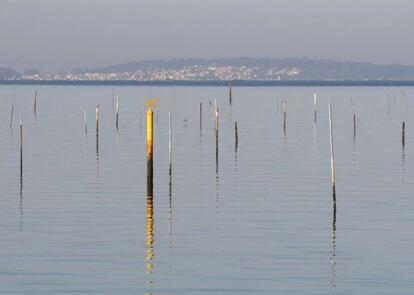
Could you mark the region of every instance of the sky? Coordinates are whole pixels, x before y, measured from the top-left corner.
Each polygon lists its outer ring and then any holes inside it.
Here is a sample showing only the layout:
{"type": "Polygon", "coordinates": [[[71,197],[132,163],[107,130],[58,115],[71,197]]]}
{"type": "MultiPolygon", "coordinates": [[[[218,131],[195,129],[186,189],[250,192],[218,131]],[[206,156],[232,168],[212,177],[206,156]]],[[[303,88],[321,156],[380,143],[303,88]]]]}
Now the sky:
{"type": "Polygon", "coordinates": [[[411,30],[414,26],[414,1],[409,0],[211,0],[23,0],[0,0],[0,66],[8,66],[20,71],[33,68],[43,71],[69,70],[75,67],[86,67],[103,66],[137,60],[196,57],[203,58],[248,56],[281,58],[292,57],[305,57],[319,59],[361,61],[383,64],[393,63],[414,65],[414,38],[411,30]]]}

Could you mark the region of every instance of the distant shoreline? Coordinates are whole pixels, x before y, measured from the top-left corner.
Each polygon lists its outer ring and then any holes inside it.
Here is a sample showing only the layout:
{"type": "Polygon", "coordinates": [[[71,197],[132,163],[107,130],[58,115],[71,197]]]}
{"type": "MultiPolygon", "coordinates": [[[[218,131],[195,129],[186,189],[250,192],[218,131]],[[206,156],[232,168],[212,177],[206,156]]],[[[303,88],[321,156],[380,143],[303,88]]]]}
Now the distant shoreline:
{"type": "MultiPolygon", "coordinates": [[[[88,81],[84,80],[0,80],[0,85],[39,85],[62,86],[189,86],[198,87],[221,86],[228,86],[228,81],[217,80],[207,81],[185,81],[181,80],[161,81],[142,81],[120,80],[107,80],[103,81],[89,80],[88,81]]],[[[375,87],[383,87],[392,86],[397,87],[414,86],[414,80],[283,80],[271,81],[249,80],[232,80],[232,86],[257,87],[340,87],[360,87],[364,86],[375,87]]]]}

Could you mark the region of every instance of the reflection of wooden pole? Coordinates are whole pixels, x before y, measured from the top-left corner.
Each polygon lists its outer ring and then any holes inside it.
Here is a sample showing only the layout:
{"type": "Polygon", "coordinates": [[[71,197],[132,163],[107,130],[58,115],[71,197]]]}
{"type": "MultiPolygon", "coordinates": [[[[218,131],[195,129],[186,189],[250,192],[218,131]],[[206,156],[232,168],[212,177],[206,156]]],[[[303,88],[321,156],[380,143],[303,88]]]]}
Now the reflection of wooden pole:
{"type": "Polygon", "coordinates": [[[148,109],[147,114],[147,195],[151,195],[152,197],[153,177],[153,113],[152,109],[148,109]]]}
{"type": "Polygon", "coordinates": [[[405,121],[403,121],[402,124],[402,145],[405,146],[405,121]]]}
{"type": "Polygon", "coordinates": [[[334,155],[334,146],[333,133],[332,114],[332,108],[330,103],[329,106],[329,119],[330,137],[330,144],[331,162],[331,177],[334,193],[335,191],[335,181],[336,179],[335,174],[334,155]]]}
{"type": "Polygon", "coordinates": [[[336,201],[335,190],[333,193],[334,202],[333,200],[333,211],[332,222],[331,243],[331,248],[330,269],[331,275],[330,290],[332,294],[336,293],[334,291],[336,287],[336,210],[337,212],[336,205],[336,201]]]}
{"type": "Polygon", "coordinates": [[[172,123],[171,112],[169,112],[169,175],[173,174],[172,173],[172,123]]]}
{"type": "Polygon", "coordinates": [[[20,177],[22,180],[23,172],[23,129],[22,118],[20,115],[20,177]]]}
{"type": "Polygon", "coordinates": [[[118,130],[119,124],[119,95],[117,95],[116,102],[116,127],[118,130]]]}
{"type": "Polygon", "coordinates": [[[230,80],[229,85],[229,104],[232,105],[232,83],[230,80]]]}

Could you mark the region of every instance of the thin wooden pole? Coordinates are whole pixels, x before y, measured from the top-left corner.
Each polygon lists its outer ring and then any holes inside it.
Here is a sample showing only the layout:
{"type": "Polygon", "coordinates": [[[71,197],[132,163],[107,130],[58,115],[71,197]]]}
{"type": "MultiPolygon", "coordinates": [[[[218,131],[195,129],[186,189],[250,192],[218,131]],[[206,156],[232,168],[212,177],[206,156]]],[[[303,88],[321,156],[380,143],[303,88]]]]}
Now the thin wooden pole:
{"type": "Polygon", "coordinates": [[[83,113],[83,118],[84,122],[85,134],[87,133],[87,122],[86,115],[86,111],[84,108],[83,113]]]}
{"type": "Polygon", "coordinates": [[[99,131],[99,104],[96,104],[96,132],[98,135],[99,131]]]}
{"type": "Polygon", "coordinates": [[[218,127],[218,111],[217,102],[215,98],[214,110],[215,116],[214,124],[215,128],[215,131],[217,131],[218,127]]]}
{"type": "Polygon", "coordinates": [[[317,117],[317,96],[315,92],[314,95],[314,100],[313,104],[314,114],[314,124],[316,127],[317,117]]]}
{"type": "Polygon", "coordinates": [[[118,130],[119,124],[119,96],[117,93],[116,102],[116,127],[118,130]]]}
{"type": "Polygon", "coordinates": [[[402,144],[404,148],[405,145],[405,121],[403,121],[402,124],[402,144]]]}
{"type": "Polygon", "coordinates": [[[199,113],[200,119],[200,132],[202,129],[202,104],[200,101],[200,111],[199,109],[200,115],[199,113]]]}
{"type": "Polygon", "coordinates": [[[99,148],[99,104],[96,104],[96,155],[98,158],[99,148]]]}
{"type": "Polygon", "coordinates": [[[330,137],[330,144],[331,162],[331,176],[332,184],[334,192],[335,192],[336,182],[335,170],[334,157],[334,144],[333,133],[332,114],[332,107],[330,103],[329,106],[329,119],[330,137]]]}
{"type": "Polygon", "coordinates": [[[22,118],[20,115],[20,177],[22,180],[23,172],[23,129],[22,118]]]}
{"type": "Polygon", "coordinates": [[[355,141],[356,138],[356,116],[357,115],[353,114],[353,135],[355,141]]]}
{"type": "Polygon", "coordinates": [[[172,121],[171,112],[169,112],[169,173],[170,177],[172,173],[172,121]]]}
{"type": "Polygon", "coordinates": [[[286,124],[287,108],[287,101],[284,101],[283,104],[283,116],[284,120],[283,125],[284,134],[286,134],[286,124]]]}
{"type": "Polygon", "coordinates": [[[13,102],[11,109],[10,125],[10,128],[12,128],[12,124],[14,111],[14,104],[13,102]]]}
{"type": "Polygon", "coordinates": [[[235,121],[235,150],[237,153],[238,145],[238,130],[237,121],[235,121]]]}
{"type": "Polygon", "coordinates": [[[216,167],[216,177],[218,180],[218,171],[219,153],[219,146],[218,148],[219,142],[218,134],[219,132],[219,122],[218,124],[219,116],[219,110],[217,106],[216,105],[215,112],[215,143],[216,167]]]}
{"type": "Polygon", "coordinates": [[[230,80],[229,85],[229,104],[232,105],[232,83],[230,80]]]}
{"type": "Polygon", "coordinates": [[[35,116],[37,112],[37,98],[38,94],[37,90],[35,90],[34,97],[34,112],[35,116]]]}

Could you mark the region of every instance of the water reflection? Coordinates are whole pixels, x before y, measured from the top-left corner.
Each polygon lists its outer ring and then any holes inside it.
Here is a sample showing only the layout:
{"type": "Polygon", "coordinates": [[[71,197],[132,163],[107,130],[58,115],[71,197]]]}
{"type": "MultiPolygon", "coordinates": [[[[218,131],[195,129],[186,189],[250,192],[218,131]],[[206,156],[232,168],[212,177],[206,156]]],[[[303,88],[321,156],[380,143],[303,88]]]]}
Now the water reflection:
{"type": "Polygon", "coordinates": [[[336,192],[334,187],[333,189],[333,205],[332,222],[331,243],[331,247],[330,268],[330,274],[331,278],[330,281],[330,293],[333,294],[335,293],[336,285],[336,214],[337,210],[336,205],[336,192]]]}
{"type": "Polygon", "coordinates": [[[405,147],[403,144],[402,151],[402,181],[401,185],[402,195],[402,206],[405,207],[406,199],[405,181],[406,170],[405,165],[405,157],[406,159],[405,151],[405,147]]]}
{"type": "MultiPolygon", "coordinates": [[[[147,274],[152,274],[153,268],[153,262],[154,254],[153,247],[154,241],[153,236],[154,238],[153,231],[153,197],[151,196],[147,196],[146,215],[146,250],[147,248],[146,254],[147,252],[146,259],[147,263],[146,266],[147,274]]],[[[149,283],[153,283],[150,279],[149,283]]]]}
{"type": "Polygon", "coordinates": [[[100,203],[100,170],[99,151],[99,142],[98,131],[96,134],[96,152],[95,156],[96,174],[96,204],[99,205],[100,203]]]}
{"type": "Polygon", "coordinates": [[[116,127],[116,144],[119,145],[119,129],[120,128],[116,127]]]}
{"type": "Polygon", "coordinates": [[[169,238],[170,250],[172,247],[172,233],[173,219],[172,200],[172,176],[170,173],[169,178],[169,199],[168,197],[169,203],[168,215],[169,233],[169,238]]]}
{"type": "MultiPolygon", "coordinates": [[[[20,182],[19,199],[19,209],[20,217],[19,215],[20,220],[19,225],[19,231],[22,231],[23,229],[23,193],[23,171],[21,167],[20,174],[20,182]]],[[[22,163],[21,165],[22,168],[22,163]]],[[[20,161],[22,162],[22,160],[20,161]]]]}
{"type": "MultiPolygon", "coordinates": [[[[152,166],[152,161],[148,161],[147,172],[147,190],[146,213],[146,272],[148,276],[147,283],[148,287],[151,287],[153,283],[152,279],[152,275],[154,267],[153,263],[154,255],[154,231],[153,198],[153,190],[152,171],[152,167],[150,170],[150,165],[152,166]]],[[[151,294],[149,291],[145,294],[151,294]]]]}

